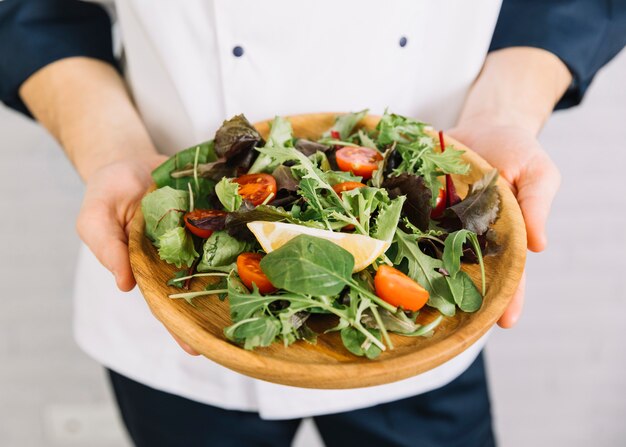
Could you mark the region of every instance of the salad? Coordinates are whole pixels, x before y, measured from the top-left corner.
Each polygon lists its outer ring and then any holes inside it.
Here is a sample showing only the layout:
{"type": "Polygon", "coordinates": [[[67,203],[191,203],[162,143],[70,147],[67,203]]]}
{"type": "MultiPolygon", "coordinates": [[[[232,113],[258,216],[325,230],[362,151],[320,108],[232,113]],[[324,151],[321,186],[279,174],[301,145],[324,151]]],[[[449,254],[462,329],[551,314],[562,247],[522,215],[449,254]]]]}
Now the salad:
{"type": "Polygon", "coordinates": [[[266,141],[242,114],[225,121],[212,140],[181,151],[159,166],[152,174],[157,188],[141,200],[146,236],[153,242],[162,260],[181,269],[169,281],[172,299],[185,299],[191,306],[198,297],[211,296],[228,300],[232,324],[224,329],[225,337],[248,350],[282,341],[286,347],[300,339],[314,344],[318,335],[309,324],[321,315],[333,316],[324,332],[339,331],[344,347],[354,355],[375,359],[385,349],[393,349],[390,332],[408,337],[430,336],[442,320],[458,311],[475,312],[480,308],[486,288],[483,257],[498,251],[492,226],[498,216],[500,200],[496,185],[497,171],[490,172],[470,186],[464,200],[458,196],[451,174],[467,175],[471,167],[462,158],[462,151],[445,145],[443,134],[414,119],[386,112],[372,131],[360,126],[368,111],[339,115],[334,123],[317,142],[297,137],[287,119],[275,117],[266,141]],[[461,266],[462,262],[479,264],[482,278],[478,288],[461,266]],[[212,277],[206,289],[191,292],[190,285],[197,277],[212,277]],[[427,307],[437,316],[419,325],[417,316],[427,307]]]}

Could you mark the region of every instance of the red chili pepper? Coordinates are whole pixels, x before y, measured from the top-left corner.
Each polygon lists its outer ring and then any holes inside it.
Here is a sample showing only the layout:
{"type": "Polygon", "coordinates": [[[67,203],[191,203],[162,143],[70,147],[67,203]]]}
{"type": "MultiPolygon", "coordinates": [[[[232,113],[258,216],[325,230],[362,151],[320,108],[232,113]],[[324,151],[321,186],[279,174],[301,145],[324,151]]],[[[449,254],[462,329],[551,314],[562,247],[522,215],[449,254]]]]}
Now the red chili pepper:
{"type": "Polygon", "coordinates": [[[338,140],[340,140],[341,137],[339,132],[335,130],[332,130],[330,133],[332,138],[338,140]]]}

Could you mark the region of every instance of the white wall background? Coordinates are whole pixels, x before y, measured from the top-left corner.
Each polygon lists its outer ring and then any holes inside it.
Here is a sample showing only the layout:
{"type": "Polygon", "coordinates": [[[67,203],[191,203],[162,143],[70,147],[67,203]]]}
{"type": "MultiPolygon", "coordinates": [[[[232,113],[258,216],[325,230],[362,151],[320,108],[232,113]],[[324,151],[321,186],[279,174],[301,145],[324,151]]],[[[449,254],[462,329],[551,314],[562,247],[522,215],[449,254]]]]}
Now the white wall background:
{"type": "MultiPolygon", "coordinates": [[[[622,54],[599,75],[582,107],[554,115],[540,138],[563,172],[563,185],[549,225],[550,247],[544,254],[529,256],[526,312],[515,330],[497,330],[487,348],[497,431],[502,447],[538,446],[609,447],[626,445],[626,353],[623,318],[626,313],[626,124],[626,52],[622,54]]],[[[79,244],[74,228],[83,186],[53,140],[37,126],[12,112],[0,109],[0,442],[0,446],[128,446],[114,410],[101,367],[80,352],[71,337],[71,295],[74,260],[79,244]]],[[[301,447],[321,445],[309,423],[299,433],[295,445],[301,447]]]]}

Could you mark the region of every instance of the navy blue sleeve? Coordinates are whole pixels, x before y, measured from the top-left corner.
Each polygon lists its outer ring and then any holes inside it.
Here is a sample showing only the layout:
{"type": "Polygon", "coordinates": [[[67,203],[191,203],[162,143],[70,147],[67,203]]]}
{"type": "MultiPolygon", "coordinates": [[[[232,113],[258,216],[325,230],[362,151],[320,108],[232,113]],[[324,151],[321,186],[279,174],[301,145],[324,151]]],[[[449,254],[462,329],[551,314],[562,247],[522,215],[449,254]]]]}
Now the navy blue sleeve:
{"type": "Polygon", "coordinates": [[[626,0],[503,0],[502,6],[491,44],[490,51],[508,47],[527,46],[544,49],[556,55],[567,65],[573,76],[573,83],[561,99],[556,108],[566,108],[579,104],[596,73],[618,53],[626,44],[626,0]]]}
{"type": "Polygon", "coordinates": [[[99,5],[78,0],[0,0],[0,100],[8,106],[30,116],[29,112],[19,96],[18,91],[22,83],[39,69],[59,59],[76,56],[92,57],[116,65],[113,53],[110,18],[105,9],[99,5]]]}

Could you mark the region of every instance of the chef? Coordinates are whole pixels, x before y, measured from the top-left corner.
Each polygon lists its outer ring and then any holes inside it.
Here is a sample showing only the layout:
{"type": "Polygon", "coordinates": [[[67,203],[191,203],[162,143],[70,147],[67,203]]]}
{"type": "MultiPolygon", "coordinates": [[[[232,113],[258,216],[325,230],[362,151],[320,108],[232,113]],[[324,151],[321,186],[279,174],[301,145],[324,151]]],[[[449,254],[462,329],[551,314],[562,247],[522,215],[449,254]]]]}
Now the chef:
{"type": "MultiPolygon", "coordinates": [[[[342,0],[184,0],[124,0],[104,2],[69,0],[6,0],[0,3],[0,93],[3,103],[38,120],[57,139],[87,185],[77,228],[84,243],[78,262],[75,292],[75,337],[85,352],[106,367],[127,429],[137,446],[220,446],[289,445],[302,417],[313,417],[326,445],[397,446],[494,446],[487,387],[482,354],[484,338],[452,360],[422,375],[391,384],[354,390],[312,390],[277,385],[243,376],[195,354],[194,348],[174,339],[150,312],[135,285],[128,258],[128,225],[139,201],[151,181],[149,172],[169,155],[211,137],[224,119],[243,112],[252,122],[278,115],[329,111],[384,110],[415,117],[447,130],[487,159],[510,184],[524,213],[530,250],[540,251],[546,246],[545,223],[560,180],[558,171],[538,142],[536,136],[554,108],[577,105],[597,70],[625,45],[625,2],[584,0],[542,1],[505,0],[501,10],[500,0],[342,0]]],[[[520,315],[523,298],[523,284],[499,324],[510,328],[520,315]]]]}

